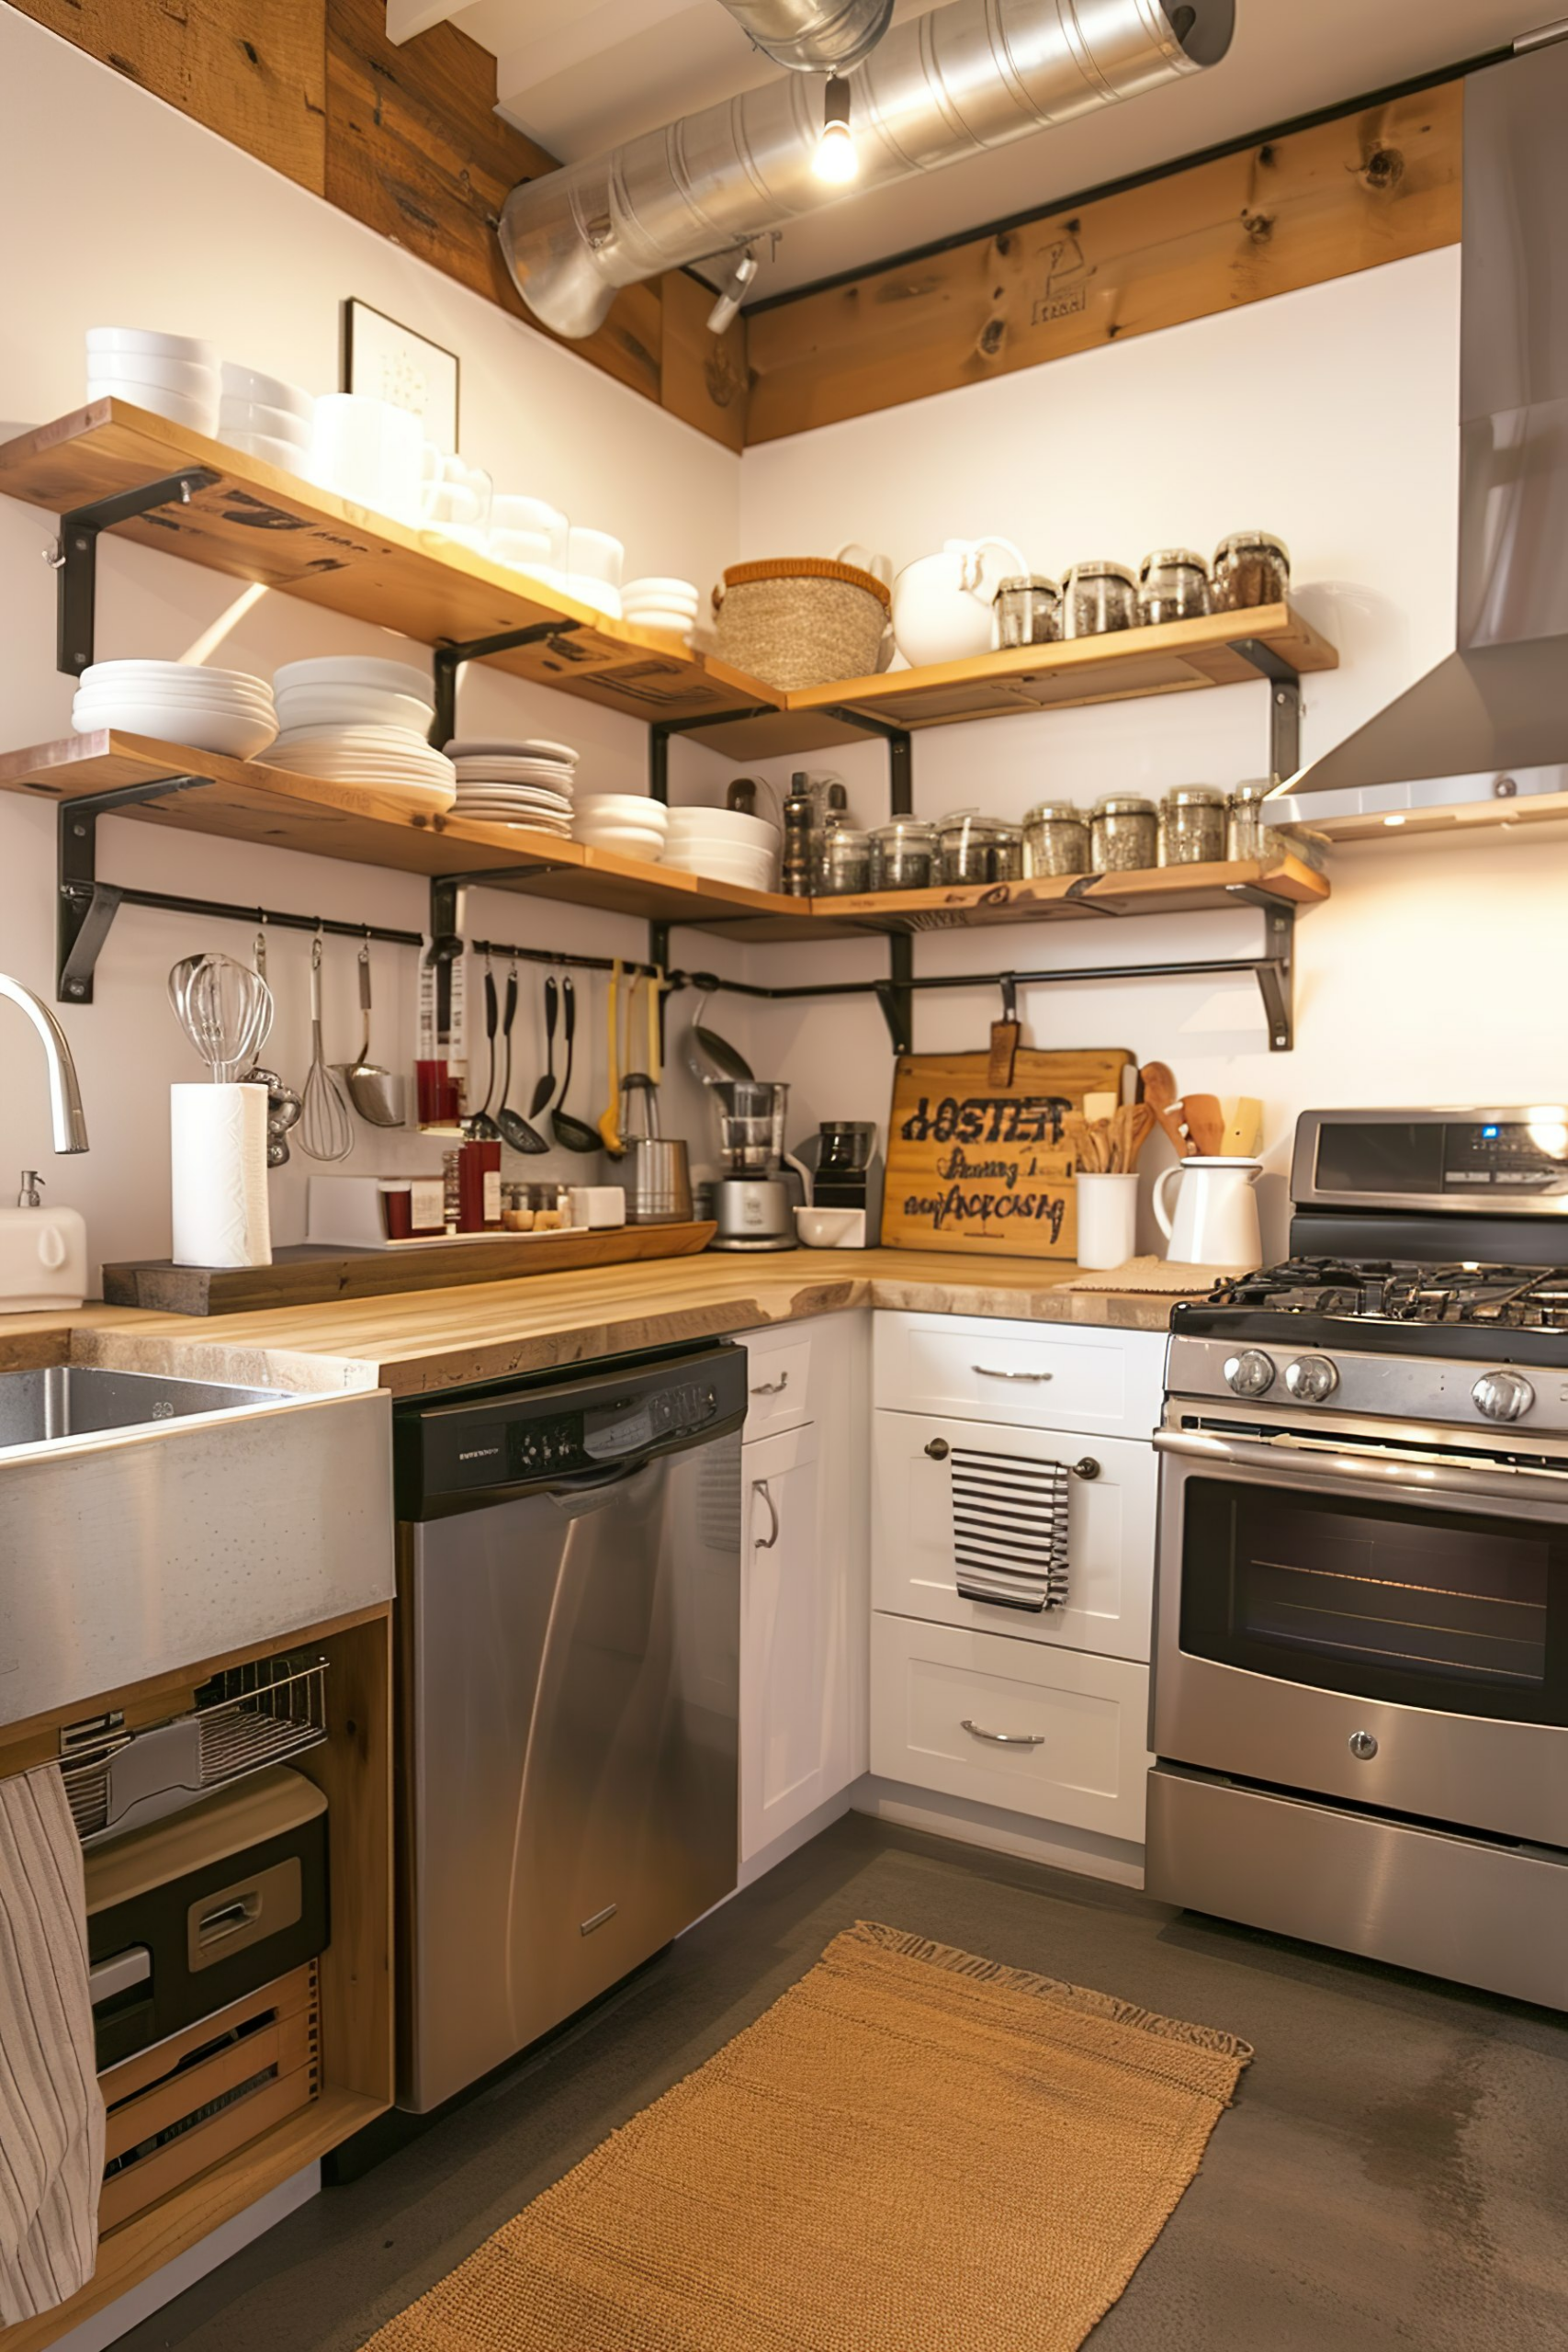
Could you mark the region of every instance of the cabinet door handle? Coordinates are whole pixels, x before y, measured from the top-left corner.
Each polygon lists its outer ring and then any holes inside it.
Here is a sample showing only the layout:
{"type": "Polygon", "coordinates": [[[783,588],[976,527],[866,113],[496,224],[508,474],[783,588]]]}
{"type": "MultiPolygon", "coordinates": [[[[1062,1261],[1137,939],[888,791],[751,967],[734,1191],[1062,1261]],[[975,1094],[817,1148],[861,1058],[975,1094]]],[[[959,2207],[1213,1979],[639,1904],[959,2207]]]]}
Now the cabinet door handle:
{"type": "Polygon", "coordinates": [[[769,1483],[766,1479],[755,1479],[752,1483],[752,1492],[767,1505],[771,1524],[771,1532],[767,1537],[756,1536],[753,1540],[754,1549],[771,1549],[775,1547],[779,1539],[781,1523],[778,1510],[771,1493],[769,1483]]]}
{"type": "Polygon", "coordinates": [[[1029,1383],[1049,1383],[1054,1377],[1053,1373],[1043,1371],[1013,1370],[991,1367],[976,1363],[972,1365],[972,1371],[978,1375],[1007,1381],[1029,1383]]]}
{"type": "Polygon", "coordinates": [[[781,1394],[787,1388],[788,1374],[786,1369],[775,1382],[753,1385],[749,1392],[753,1396],[769,1396],[781,1394]]]}
{"type": "Polygon", "coordinates": [[[1045,1744],[1045,1735],[1017,1735],[987,1730],[969,1719],[961,1719],[961,1727],[976,1738],[995,1744],[1032,1747],[1045,1744]]]}
{"type": "Polygon", "coordinates": [[[939,1437],[931,1439],[926,1444],[924,1450],[927,1455],[934,1460],[942,1460],[947,1458],[951,1450],[948,1442],[939,1437]]]}

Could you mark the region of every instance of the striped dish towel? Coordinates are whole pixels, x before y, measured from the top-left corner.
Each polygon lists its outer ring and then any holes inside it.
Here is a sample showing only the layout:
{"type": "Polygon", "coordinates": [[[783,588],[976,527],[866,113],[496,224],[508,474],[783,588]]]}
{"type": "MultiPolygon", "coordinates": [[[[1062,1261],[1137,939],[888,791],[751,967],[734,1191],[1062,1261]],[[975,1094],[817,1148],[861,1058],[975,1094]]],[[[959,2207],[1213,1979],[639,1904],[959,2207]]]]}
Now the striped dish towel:
{"type": "Polygon", "coordinates": [[[951,1492],[955,1581],[958,1591],[969,1599],[1035,1612],[1066,1605],[1068,1596],[1068,1532],[1069,1471],[1066,1464],[953,1447],[951,1455],[951,1492]]]}
{"type": "Polygon", "coordinates": [[[82,1851],[59,1770],[51,1765],[0,1781],[0,2328],[55,2308],[92,2278],[96,2263],[98,2199],[104,2164],[105,2112],[96,2075],[88,1967],[82,1851]]]}

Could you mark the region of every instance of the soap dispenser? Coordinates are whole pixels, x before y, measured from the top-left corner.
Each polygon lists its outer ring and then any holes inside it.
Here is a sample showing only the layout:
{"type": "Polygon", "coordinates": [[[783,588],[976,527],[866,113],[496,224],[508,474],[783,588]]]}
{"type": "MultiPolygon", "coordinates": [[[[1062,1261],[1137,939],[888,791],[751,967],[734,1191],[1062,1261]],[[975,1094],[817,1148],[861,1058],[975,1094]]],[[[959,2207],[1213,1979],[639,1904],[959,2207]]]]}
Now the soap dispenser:
{"type": "Polygon", "coordinates": [[[16,1207],[0,1209],[0,1313],[76,1309],[84,1304],[86,1287],[86,1236],[84,1217],[71,1207],[44,1208],[38,1172],[25,1170],[16,1207]]]}

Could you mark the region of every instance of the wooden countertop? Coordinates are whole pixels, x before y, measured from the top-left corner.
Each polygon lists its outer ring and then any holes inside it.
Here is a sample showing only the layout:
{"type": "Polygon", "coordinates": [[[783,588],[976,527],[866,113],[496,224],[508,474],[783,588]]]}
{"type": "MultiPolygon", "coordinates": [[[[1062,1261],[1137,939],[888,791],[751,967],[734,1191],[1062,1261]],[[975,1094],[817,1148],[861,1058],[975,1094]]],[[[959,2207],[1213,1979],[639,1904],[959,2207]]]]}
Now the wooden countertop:
{"type": "Polygon", "coordinates": [[[968,1258],[947,1253],[877,1250],[722,1253],[466,1286],[394,1297],[200,1319],[96,1306],[71,1315],[0,1317],[0,1369],[59,1359],[65,1347],[73,1360],[316,1391],[381,1387],[411,1396],[864,1306],[1159,1331],[1168,1324],[1169,1298],[1062,1291],[1078,1270],[1069,1262],[968,1258]]]}

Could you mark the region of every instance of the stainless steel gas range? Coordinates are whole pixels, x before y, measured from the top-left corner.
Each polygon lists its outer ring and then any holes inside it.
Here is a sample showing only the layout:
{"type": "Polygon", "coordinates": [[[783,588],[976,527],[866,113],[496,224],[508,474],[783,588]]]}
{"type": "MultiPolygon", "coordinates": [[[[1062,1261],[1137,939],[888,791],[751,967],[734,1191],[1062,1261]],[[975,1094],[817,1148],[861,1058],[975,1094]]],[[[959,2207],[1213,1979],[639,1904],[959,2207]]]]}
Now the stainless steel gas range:
{"type": "Polygon", "coordinates": [[[1164,1900],[1568,2009],[1568,1105],[1494,1111],[1317,1113],[1301,1120],[1292,1172],[1292,1259],[1174,1310],[1163,1421],[1147,1889],[1164,1900]]]}

